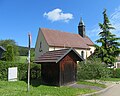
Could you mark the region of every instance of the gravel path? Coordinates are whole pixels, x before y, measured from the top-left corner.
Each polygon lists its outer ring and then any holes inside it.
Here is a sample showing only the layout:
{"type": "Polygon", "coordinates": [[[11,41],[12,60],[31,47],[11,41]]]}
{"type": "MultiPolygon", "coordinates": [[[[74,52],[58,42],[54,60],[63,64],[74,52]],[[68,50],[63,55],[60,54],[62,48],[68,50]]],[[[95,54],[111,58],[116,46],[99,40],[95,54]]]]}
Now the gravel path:
{"type": "Polygon", "coordinates": [[[104,89],[100,87],[85,85],[81,84],[73,84],[68,86],[71,86],[69,87],[78,88],[86,88],[98,91],[104,89]]]}
{"type": "Polygon", "coordinates": [[[120,96],[120,84],[117,84],[108,90],[104,92],[100,95],[98,96],[120,96]]]}
{"type": "Polygon", "coordinates": [[[95,96],[120,96],[120,82],[101,82],[109,87],[106,88],[108,89],[105,89],[100,87],[87,85],[81,84],[73,84],[69,85],[70,87],[77,88],[86,88],[94,90],[95,90],[99,93],[94,93],[92,94],[93,93],[89,94],[84,94],[81,96],[94,96],[94,94],[97,94],[95,96]],[[114,86],[113,87],[113,85],[114,85],[114,86]],[[112,86],[112,87],[111,88],[111,86],[112,86]],[[103,90],[102,91],[102,89],[103,89],[103,90]]]}

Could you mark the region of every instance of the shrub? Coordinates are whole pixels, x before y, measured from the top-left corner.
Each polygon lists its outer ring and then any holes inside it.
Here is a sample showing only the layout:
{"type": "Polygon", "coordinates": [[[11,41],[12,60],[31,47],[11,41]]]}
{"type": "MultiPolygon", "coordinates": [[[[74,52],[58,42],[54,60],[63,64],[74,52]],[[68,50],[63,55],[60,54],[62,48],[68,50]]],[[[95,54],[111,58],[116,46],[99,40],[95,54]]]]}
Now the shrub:
{"type": "Polygon", "coordinates": [[[96,79],[109,77],[109,71],[104,64],[103,64],[97,59],[93,59],[95,60],[91,60],[84,62],[79,62],[78,67],[77,78],[78,80],[83,79],[95,79],[96,81],[96,79]]]}
{"type": "MultiPolygon", "coordinates": [[[[28,69],[28,64],[24,63],[9,62],[1,61],[0,62],[0,80],[7,80],[8,74],[8,68],[11,67],[18,67],[18,79],[21,80],[26,80],[27,78],[27,69],[28,71],[27,67],[28,69]]],[[[31,74],[30,75],[31,79],[40,79],[41,75],[41,68],[40,64],[37,64],[31,63],[31,74]]]]}
{"type": "Polygon", "coordinates": [[[109,76],[109,77],[114,78],[114,68],[105,68],[107,69],[109,73],[108,72],[109,76]]]}
{"type": "Polygon", "coordinates": [[[114,70],[114,78],[120,78],[120,68],[118,68],[114,70]]]}

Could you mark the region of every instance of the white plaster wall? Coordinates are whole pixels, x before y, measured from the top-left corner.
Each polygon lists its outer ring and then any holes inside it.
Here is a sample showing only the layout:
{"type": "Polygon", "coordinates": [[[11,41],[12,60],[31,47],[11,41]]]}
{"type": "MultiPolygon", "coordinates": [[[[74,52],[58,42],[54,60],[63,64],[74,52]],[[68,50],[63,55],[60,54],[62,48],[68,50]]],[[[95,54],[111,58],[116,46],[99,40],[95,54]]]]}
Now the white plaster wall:
{"type": "Polygon", "coordinates": [[[49,51],[58,50],[64,49],[66,48],[56,47],[49,47],[49,51]]]}
{"type": "Polygon", "coordinates": [[[82,50],[84,53],[84,59],[86,59],[87,54],[87,50],[83,49],[74,49],[79,53],[80,57],[81,55],[82,50]]]}
{"type": "Polygon", "coordinates": [[[39,28],[39,30],[38,35],[35,48],[35,59],[36,61],[38,57],[39,57],[44,53],[48,51],[49,51],[49,47],[45,39],[43,34],[39,28]],[[40,42],[42,42],[41,47],[42,45],[41,49],[42,51],[40,53],[39,49],[40,51],[40,42]]]}
{"type": "Polygon", "coordinates": [[[93,46],[89,46],[90,48],[91,49],[87,51],[87,56],[88,58],[91,54],[91,52],[94,53],[95,49],[95,47],[93,46]]]}

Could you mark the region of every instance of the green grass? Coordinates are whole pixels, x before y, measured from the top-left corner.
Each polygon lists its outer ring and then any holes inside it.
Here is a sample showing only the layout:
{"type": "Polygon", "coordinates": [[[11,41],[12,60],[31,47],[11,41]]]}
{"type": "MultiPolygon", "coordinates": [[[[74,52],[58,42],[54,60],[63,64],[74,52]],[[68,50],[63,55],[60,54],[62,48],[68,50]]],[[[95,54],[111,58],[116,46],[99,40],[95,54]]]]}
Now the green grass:
{"type": "Polygon", "coordinates": [[[120,81],[120,78],[103,78],[99,80],[110,81],[114,81],[116,82],[120,81]]]}
{"type": "Polygon", "coordinates": [[[22,81],[13,82],[1,81],[0,82],[0,96],[76,96],[80,94],[84,94],[88,93],[95,92],[95,90],[86,89],[82,89],[67,87],[63,86],[65,87],[46,86],[44,85],[37,86],[36,87],[34,86],[30,86],[30,92],[27,92],[27,86],[26,82],[22,81]]]}
{"type": "Polygon", "coordinates": [[[27,60],[27,56],[18,56],[18,60],[20,63],[24,63],[27,62],[26,58],[27,60]]]}
{"type": "Polygon", "coordinates": [[[82,84],[87,85],[100,87],[105,88],[106,86],[106,85],[98,83],[85,81],[78,81],[78,84],[82,84]]]}

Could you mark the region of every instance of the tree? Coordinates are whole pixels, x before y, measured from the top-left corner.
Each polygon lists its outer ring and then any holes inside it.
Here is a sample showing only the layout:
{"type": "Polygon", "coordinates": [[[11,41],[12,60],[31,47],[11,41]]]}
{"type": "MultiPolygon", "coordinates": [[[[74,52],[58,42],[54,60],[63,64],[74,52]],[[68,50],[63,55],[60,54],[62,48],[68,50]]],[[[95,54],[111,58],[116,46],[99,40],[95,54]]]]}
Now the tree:
{"type": "Polygon", "coordinates": [[[8,45],[6,50],[7,50],[5,54],[6,61],[14,61],[15,58],[14,53],[13,46],[12,45],[8,45]]]}
{"type": "Polygon", "coordinates": [[[99,39],[95,42],[100,43],[101,43],[101,46],[97,46],[96,49],[97,52],[96,52],[99,58],[100,57],[102,61],[103,63],[104,61],[107,65],[109,64],[113,64],[115,62],[116,58],[120,52],[120,47],[119,49],[120,43],[117,41],[120,40],[120,38],[117,38],[116,35],[112,34],[111,31],[111,30],[115,29],[110,23],[110,22],[106,13],[106,8],[103,13],[104,20],[102,25],[102,23],[99,23],[100,29],[103,30],[99,33],[100,39],[99,39]]]}
{"type": "MultiPolygon", "coordinates": [[[[0,46],[2,46],[7,50],[8,48],[8,46],[13,46],[11,47],[13,51],[13,53],[15,57],[14,59],[16,59],[16,55],[17,57],[19,55],[18,48],[18,47],[15,41],[11,39],[8,39],[4,40],[0,40],[0,46]]],[[[6,56],[5,54],[8,52],[6,50],[6,53],[5,53],[3,57],[5,57],[5,59],[6,59],[5,55],[6,56]]]]}

